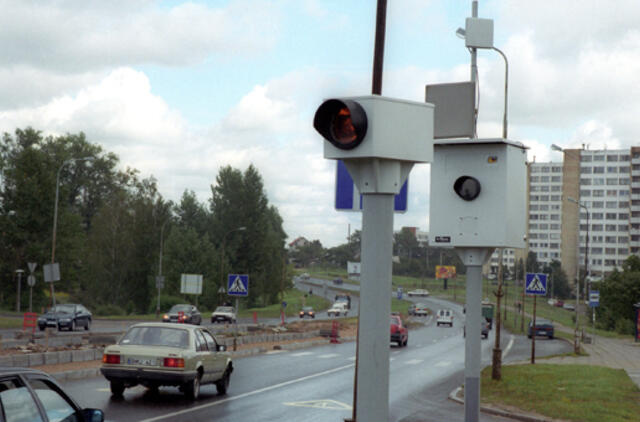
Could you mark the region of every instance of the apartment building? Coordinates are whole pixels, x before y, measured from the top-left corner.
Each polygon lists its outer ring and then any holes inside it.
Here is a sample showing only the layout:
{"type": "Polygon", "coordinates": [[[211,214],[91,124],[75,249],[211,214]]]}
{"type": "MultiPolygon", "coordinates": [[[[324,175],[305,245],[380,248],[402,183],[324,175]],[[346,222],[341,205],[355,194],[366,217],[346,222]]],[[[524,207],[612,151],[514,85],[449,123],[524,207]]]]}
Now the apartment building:
{"type": "MultiPolygon", "coordinates": [[[[621,150],[564,149],[562,162],[530,163],[528,167],[528,250],[536,254],[538,262],[544,265],[556,260],[560,261],[569,280],[574,281],[578,273],[582,276],[587,258],[589,275],[594,279],[598,279],[620,267],[629,254],[640,254],[640,147],[621,150]],[[588,257],[587,252],[587,232],[588,236],[588,257]]],[[[527,250],[504,249],[502,265],[513,266],[519,258],[527,255],[527,250]]],[[[499,257],[496,249],[484,271],[497,273],[499,257]]]]}

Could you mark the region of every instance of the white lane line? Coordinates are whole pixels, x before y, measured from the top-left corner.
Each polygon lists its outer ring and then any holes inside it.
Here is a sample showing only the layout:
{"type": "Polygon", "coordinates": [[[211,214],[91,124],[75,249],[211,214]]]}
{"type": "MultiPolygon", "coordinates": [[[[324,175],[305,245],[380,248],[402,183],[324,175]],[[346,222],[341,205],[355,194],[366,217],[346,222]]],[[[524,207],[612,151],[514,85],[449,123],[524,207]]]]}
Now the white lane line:
{"type": "Polygon", "coordinates": [[[337,372],[349,368],[354,367],[354,364],[350,364],[302,377],[300,378],[284,382],[235,396],[209,403],[174,412],[143,420],[140,422],[152,422],[171,418],[191,412],[200,410],[215,406],[228,402],[233,401],[265,392],[300,382],[337,372]]]}
{"type": "Polygon", "coordinates": [[[290,355],[296,357],[312,355],[315,353],[313,352],[300,352],[296,353],[290,355]]]}
{"type": "Polygon", "coordinates": [[[270,355],[274,354],[283,353],[287,351],[285,350],[272,350],[265,352],[266,355],[270,355]]]}
{"type": "Polygon", "coordinates": [[[330,354],[319,355],[318,358],[327,359],[327,358],[331,358],[339,356],[339,354],[335,353],[328,353],[330,354]]]}
{"type": "Polygon", "coordinates": [[[391,358],[388,360],[393,361],[395,360],[395,357],[389,357],[391,358]]]}
{"type": "Polygon", "coordinates": [[[353,357],[350,357],[346,360],[355,361],[356,359],[356,357],[352,356],[353,357]]]}
{"type": "Polygon", "coordinates": [[[502,355],[502,359],[505,359],[508,354],[510,351],[514,343],[514,337],[515,336],[511,335],[509,342],[507,346],[502,355]]]}
{"type": "Polygon", "coordinates": [[[409,365],[415,365],[423,362],[425,360],[419,359],[413,359],[406,362],[405,363],[409,365]]]}
{"type": "Polygon", "coordinates": [[[433,366],[438,367],[446,367],[451,365],[453,363],[450,361],[440,361],[433,366]]]}

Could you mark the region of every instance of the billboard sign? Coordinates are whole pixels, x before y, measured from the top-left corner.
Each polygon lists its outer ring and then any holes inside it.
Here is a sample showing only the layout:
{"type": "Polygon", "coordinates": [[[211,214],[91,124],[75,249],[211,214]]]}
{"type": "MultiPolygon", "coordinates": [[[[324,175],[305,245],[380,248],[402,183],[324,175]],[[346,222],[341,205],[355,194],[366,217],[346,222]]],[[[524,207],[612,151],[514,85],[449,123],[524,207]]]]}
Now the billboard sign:
{"type": "Polygon", "coordinates": [[[436,279],[446,279],[455,278],[456,276],[456,267],[454,266],[450,266],[436,265],[436,279]]]}
{"type": "Polygon", "coordinates": [[[181,288],[180,293],[187,294],[202,295],[202,286],[203,276],[200,274],[181,274],[181,288]]]}

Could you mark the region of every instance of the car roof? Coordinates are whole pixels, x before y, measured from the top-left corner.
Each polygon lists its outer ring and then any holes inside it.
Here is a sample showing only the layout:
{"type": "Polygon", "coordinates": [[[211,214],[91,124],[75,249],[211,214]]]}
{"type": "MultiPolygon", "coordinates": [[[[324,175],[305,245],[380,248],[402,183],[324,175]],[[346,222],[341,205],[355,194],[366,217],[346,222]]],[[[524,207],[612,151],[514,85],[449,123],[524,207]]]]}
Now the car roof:
{"type": "MultiPolygon", "coordinates": [[[[155,322],[154,322],[145,322],[141,323],[135,324],[128,328],[143,327],[152,327],[186,329],[191,329],[198,328],[198,326],[190,324],[180,323],[155,322]]],[[[207,328],[205,327],[199,327],[202,328],[207,328]]]]}
{"type": "Polygon", "coordinates": [[[31,374],[42,375],[51,378],[50,375],[42,371],[30,368],[18,367],[12,367],[0,366],[0,376],[12,375],[23,374],[31,374]]]}
{"type": "Polygon", "coordinates": [[[550,324],[553,322],[547,319],[541,318],[536,317],[536,324],[550,324]]]}

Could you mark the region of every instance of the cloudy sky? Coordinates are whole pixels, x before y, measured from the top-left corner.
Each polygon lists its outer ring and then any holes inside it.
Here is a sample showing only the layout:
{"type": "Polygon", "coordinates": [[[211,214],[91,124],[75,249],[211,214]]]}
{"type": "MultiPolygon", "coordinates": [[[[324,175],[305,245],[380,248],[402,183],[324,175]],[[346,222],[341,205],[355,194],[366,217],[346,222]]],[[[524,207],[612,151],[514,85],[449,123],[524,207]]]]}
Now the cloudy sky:
{"type": "MultiPolygon", "coordinates": [[[[311,126],[314,110],[327,97],[370,93],[376,0],[297,0],[157,1],[153,0],[65,1],[0,0],[0,132],[10,132],[30,125],[46,134],[86,133],[88,139],[119,155],[122,165],[139,169],[144,177],[155,176],[163,197],[177,201],[186,189],[193,190],[204,203],[210,196],[210,188],[220,167],[228,165],[244,170],[251,163],[262,173],[270,202],[278,207],[290,240],[302,235],[331,247],[344,242],[350,225],[352,231],[361,227],[360,214],[334,211],[335,162],[323,159],[322,142],[311,126]]],[[[550,151],[550,146],[618,149],[638,144],[636,120],[640,113],[640,4],[637,0],[479,1],[479,17],[495,19],[495,45],[504,51],[510,62],[509,136],[530,147],[529,160],[561,161],[560,153],[550,151]]],[[[471,0],[389,0],[383,95],[423,101],[425,84],[469,80],[469,53],[454,32],[471,13],[471,0]]],[[[478,52],[480,91],[479,137],[498,137],[501,133],[504,63],[494,51],[478,52]]],[[[396,215],[395,227],[415,226],[428,231],[429,165],[418,165],[410,174],[409,212],[396,215]]]]}

